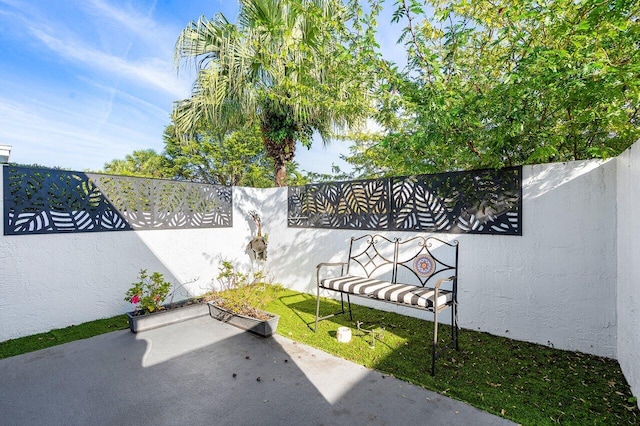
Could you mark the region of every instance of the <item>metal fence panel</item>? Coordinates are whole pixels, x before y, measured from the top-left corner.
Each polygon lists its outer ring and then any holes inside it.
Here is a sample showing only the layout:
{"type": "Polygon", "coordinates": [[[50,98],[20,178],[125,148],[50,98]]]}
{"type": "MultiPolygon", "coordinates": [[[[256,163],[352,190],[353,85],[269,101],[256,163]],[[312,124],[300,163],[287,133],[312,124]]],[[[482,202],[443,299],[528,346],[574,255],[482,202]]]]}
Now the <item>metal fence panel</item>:
{"type": "Polygon", "coordinates": [[[4,235],[14,235],[83,232],[96,232],[129,230],[228,227],[232,226],[232,191],[230,187],[184,182],[35,168],[6,166],[3,168],[4,178],[4,235]]]}
{"type": "Polygon", "coordinates": [[[498,170],[483,170],[344,182],[321,183],[289,188],[289,209],[288,226],[295,227],[352,229],[370,230],[419,231],[435,233],[460,233],[522,235],[521,221],[522,203],[521,166],[498,170]]]}

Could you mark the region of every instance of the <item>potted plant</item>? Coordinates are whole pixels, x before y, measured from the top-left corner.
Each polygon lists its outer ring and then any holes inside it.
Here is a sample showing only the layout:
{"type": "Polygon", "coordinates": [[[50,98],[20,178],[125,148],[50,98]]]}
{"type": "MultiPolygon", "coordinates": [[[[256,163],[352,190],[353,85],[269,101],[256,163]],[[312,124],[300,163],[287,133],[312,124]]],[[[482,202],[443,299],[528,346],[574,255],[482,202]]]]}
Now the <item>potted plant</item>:
{"type": "Polygon", "coordinates": [[[172,287],[171,283],[164,280],[164,276],[157,271],[148,276],[147,270],[142,269],[138,277],[139,281],[133,283],[125,295],[124,300],[134,305],[134,311],[127,313],[130,330],[135,333],[183,321],[208,314],[207,306],[202,303],[202,298],[190,299],[173,304],[173,297],[176,291],[171,292],[171,303],[164,305],[163,303],[167,298],[172,287]]]}
{"type": "Polygon", "coordinates": [[[258,272],[250,282],[248,275],[237,272],[231,262],[223,261],[219,269],[218,279],[221,284],[221,290],[209,293],[204,297],[208,302],[210,315],[214,318],[233,325],[264,337],[270,336],[276,332],[279,319],[278,315],[268,313],[262,309],[276,296],[281,287],[277,285],[264,283],[264,273],[258,272]]]}

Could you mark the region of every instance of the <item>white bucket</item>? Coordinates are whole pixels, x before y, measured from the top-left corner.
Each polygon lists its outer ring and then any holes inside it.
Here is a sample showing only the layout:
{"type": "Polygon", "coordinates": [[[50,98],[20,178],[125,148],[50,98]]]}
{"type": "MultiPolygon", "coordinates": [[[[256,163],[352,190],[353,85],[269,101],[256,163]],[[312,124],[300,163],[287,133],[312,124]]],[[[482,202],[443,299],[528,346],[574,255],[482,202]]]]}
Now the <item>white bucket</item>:
{"type": "Polygon", "coordinates": [[[351,339],[351,329],[348,327],[339,327],[337,330],[337,338],[338,342],[345,343],[349,342],[351,339]]]}

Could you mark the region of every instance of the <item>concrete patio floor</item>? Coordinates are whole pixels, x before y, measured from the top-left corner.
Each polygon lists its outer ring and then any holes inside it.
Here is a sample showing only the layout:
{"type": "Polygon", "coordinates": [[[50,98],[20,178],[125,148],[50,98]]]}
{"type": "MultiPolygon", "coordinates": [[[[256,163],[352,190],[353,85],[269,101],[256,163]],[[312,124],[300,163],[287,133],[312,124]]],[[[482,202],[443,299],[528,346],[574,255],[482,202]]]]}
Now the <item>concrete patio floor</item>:
{"type": "Polygon", "coordinates": [[[511,422],[459,402],[279,336],[261,338],[207,317],[135,334],[123,330],[11,358],[0,360],[0,424],[7,425],[274,425],[507,425],[511,422]]]}

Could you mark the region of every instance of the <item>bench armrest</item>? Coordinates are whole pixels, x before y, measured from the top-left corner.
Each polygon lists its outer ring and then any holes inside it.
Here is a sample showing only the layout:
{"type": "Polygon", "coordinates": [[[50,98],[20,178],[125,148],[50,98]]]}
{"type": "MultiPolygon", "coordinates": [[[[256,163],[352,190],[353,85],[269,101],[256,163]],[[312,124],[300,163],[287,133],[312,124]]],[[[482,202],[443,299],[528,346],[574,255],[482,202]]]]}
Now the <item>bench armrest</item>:
{"type": "Polygon", "coordinates": [[[320,284],[320,273],[323,267],[336,267],[340,266],[341,270],[340,275],[343,275],[344,271],[344,267],[348,265],[347,264],[346,262],[323,262],[325,263],[320,263],[316,266],[317,274],[316,272],[317,284],[318,288],[320,284]]]}
{"type": "Polygon", "coordinates": [[[345,266],[348,264],[344,262],[336,262],[328,263],[324,262],[326,263],[319,263],[316,267],[316,269],[320,269],[321,267],[332,266],[345,266]]]}
{"type": "Polygon", "coordinates": [[[450,282],[457,278],[455,277],[457,276],[451,276],[447,278],[441,278],[436,281],[434,288],[434,296],[433,301],[434,313],[436,316],[439,309],[438,301],[439,293],[439,289],[442,283],[445,282],[450,282]]]}
{"type": "Polygon", "coordinates": [[[457,276],[450,276],[452,277],[444,278],[440,278],[435,284],[435,289],[438,290],[443,282],[449,282],[453,281],[456,277],[457,276]]]}

